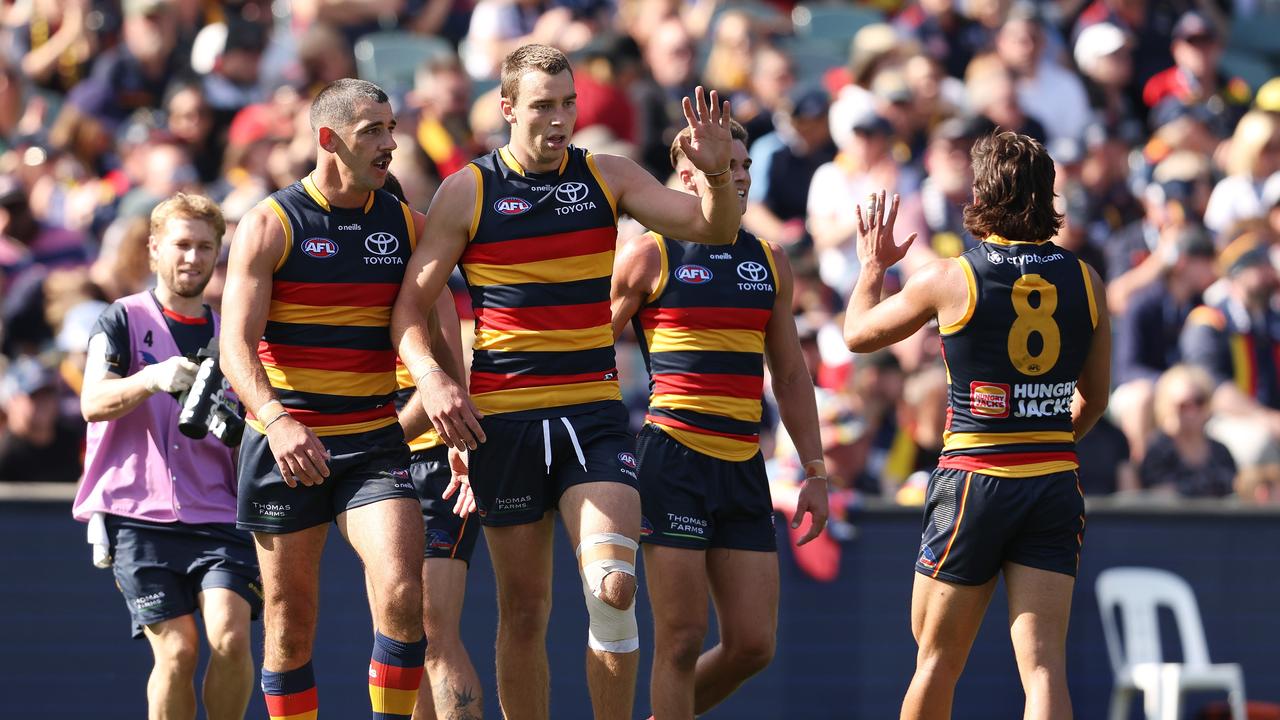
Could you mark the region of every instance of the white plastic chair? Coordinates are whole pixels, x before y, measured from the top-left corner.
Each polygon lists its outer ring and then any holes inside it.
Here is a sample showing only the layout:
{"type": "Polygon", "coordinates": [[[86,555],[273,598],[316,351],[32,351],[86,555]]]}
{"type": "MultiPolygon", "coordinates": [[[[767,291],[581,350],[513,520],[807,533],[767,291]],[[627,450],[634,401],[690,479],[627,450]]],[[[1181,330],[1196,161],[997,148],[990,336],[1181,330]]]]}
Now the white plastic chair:
{"type": "Polygon", "coordinates": [[[1246,720],[1243,668],[1237,663],[1210,663],[1203,626],[1193,590],[1185,580],[1173,573],[1155,568],[1119,567],[1105,570],[1098,577],[1096,587],[1110,663],[1115,677],[1109,720],[1126,720],[1134,691],[1143,691],[1146,720],[1180,720],[1182,691],[1219,689],[1227,691],[1232,720],[1246,720]],[[1170,608],[1176,621],[1184,658],[1182,663],[1163,662],[1157,609],[1161,606],[1170,608]],[[1118,607],[1123,625],[1123,638],[1115,620],[1118,607]]]}

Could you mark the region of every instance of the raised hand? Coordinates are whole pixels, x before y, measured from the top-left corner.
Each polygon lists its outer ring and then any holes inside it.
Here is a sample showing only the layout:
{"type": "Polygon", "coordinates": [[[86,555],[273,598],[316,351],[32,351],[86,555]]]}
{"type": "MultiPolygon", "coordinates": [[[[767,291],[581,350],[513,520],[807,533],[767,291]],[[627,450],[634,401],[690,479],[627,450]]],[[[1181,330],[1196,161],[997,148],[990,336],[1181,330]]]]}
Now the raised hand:
{"type": "Polygon", "coordinates": [[[721,105],[717,91],[710,91],[709,100],[704,97],[703,86],[697,86],[693,99],[687,96],[682,101],[682,108],[691,133],[686,137],[683,133],[679,137],[681,149],[696,168],[706,174],[716,174],[729,169],[732,152],[732,141],[729,124],[730,118],[730,104],[727,100],[721,105]]]}
{"type": "Polygon", "coordinates": [[[884,271],[902,259],[918,235],[913,232],[902,245],[897,245],[893,236],[893,230],[899,205],[899,197],[896,193],[892,197],[892,203],[886,211],[886,191],[882,190],[878,194],[872,193],[868,199],[868,208],[864,211],[862,204],[856,207],[858,228],[857,255],[862,267],[878,271],[884,271]]]}

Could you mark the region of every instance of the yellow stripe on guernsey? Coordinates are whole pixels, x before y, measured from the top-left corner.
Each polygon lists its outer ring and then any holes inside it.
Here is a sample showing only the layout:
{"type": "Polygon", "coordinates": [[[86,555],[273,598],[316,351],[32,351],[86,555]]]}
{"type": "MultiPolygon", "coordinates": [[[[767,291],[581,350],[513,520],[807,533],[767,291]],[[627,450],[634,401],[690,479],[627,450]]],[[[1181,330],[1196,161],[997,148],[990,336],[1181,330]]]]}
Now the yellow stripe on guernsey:
{"type": "Polygon", "coordinates": [[[662,394],[651,395],[650,407],[692,411],[721,416],[757,423],[761,421],[762,405],[759,399],[718,396],[662,394]]]}
{"type": "Polygon", "coordinates": [[[595,327],[567,330],[501,330],[482,328],[475,333],[474,350],[492,350],[512,352],[532,351],[562,352],[594,349],[612,346],[614,341],[610,324],[595,327]]]}
{"type": "MultiPolygon", "coordinates": [[[[421,452],[442,445],[443,442],[435,428],[430,426],[427,430],[408,443],[411,452],[421,452]]],[[[407,367],[402,364],[397,364],[396,378],[398,387],[403,390],[415,387],[407,367]]]]}
{"type": "Polygon", "coordinates": [[[958,321],[939,327],[939,333],[945,335],[957,332],[965,327],[972,318],[977,304],[978,298],[975,273],[971,264],[963,257],[958,257],[953,259],[962,269],[965,275],[967,283],[967,305],[965,313],[958,321]]]}
{"type": "Polygon", "coordinates": [[[1247,395],[1252,395],[1255,391],[1253,372],[1253,360],[1250,354],[1250,349],[1244,336],[1237,334],[1232,334],[1229,338],[1229,347],[1232,360],[1234,380],[1240,391],[1247,395]]]}
{"type": "Polygon", "coordinates": [[[654,426],[683,445],[691,449],[713,457],[732,462],[741,462],[752,459],[760,450],[759,442],[747,442],[731,438],[686,430],[654,423],[654,426]]]}
{"type": "Polygon", "coordinates": [[[764,333],[752,330],[720,330],[710,329],[688,330],[663,328],[658,330],[646,330],[646,338],[650,353],[690,351],[721,351],[751,353],[764,353],[764,333]]]}
{"type": "Polygon", "coordinates": [[[943,432],[944,451],[982,448],[987,448],[1017,444],[1062,444],[1075,442],[1073,432],[1051,431],[1033,431],[1029,432],[985,433],[961,433],[943,432]]]}
{"type": "MultiPolygon", "coordinates": [[[[362,433],[387,427],[398,422],[395,416],[356,423],[310,427],[312,431],[317,437],[324,437],[362,433]]],[[[248,418],[245,423],[262,435],[266,434],[265,428],[261,422],[256,419],[248,418]]]]}
{"type": "Polygon", "coordinates": [[[541,387],[516,388],[476,394],[471,399],[482,413],[493,413],[514,412],[531,408],[564,406],[611,400],[622,400],[618,382],[610,380],[541,387]]]}
{"type": "Polygon", "coordinates": [[[1096,329],[1098,321],[1098,309],[1088,265],[1082,260],[1078,260],[1083,276],[1083,280],[1090,312],[1092,326],[1096,329]]]}
{"type": "Polygon", "coordinates": [[[365,373],[310,369],[264,364],[264,369],[273,388],[309,393],[345,396],[375,396],[393,393],[397,388],[394,375],[385,372],[365,373]]]}
{"type": "Polygon", "coordinates": [[[1059,460],[1008,466],[985,466],[976,472],[986,475],[1004,478],[1024,478],[1078,470],[1078,462],[1064,461],[1059,460]]]}
{"type": "Polygon", "coordinates": [[[526,283],[563,283],[607,277],[611,274],[614,252],[610,251],[565,258],[556,258],[525,263],[502,265],[465,262],[464,266],[470,283],[477,286],[500,285],[510,285],[526,283]]]}
{"type": "Polygon", "coordinates": [[[270,305],[269,319],[276,322],[302,324],[311,324],[339,326],[389,327],[391,315],[391,307],[320,306],[296,304],[272,300],[270,305]]]}

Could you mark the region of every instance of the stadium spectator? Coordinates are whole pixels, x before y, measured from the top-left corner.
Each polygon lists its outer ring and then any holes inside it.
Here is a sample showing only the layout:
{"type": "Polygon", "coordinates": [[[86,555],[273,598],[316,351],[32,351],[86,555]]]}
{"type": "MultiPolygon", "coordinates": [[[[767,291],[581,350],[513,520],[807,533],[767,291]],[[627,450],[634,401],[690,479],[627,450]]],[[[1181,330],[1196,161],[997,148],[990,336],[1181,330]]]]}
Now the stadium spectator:
{"type": "Polygon", "coordinates": [[[700,82],[697,69],[695,40],[679,17],[669,17],[661,22],[652,32],[642,50],[650,76],[634,86],[633,102],[639,114],[640,127],[639,142],[644,167],[656,177],[664,179],[670,176],[668,150],[679,128],[678,121],[682,118],[681,99],[689,95],[700,82]]]}
{"type": "Polygon", "coordinates": [[[1182,14],[1173,29],[1171,49],[1174,64],[1147,80],[1143,88],[1143,101],[1152,112],[1152,117],[1158,117],[1162,109],[1171,105],[1200,108],[1205,112],[1214,133],[1220,138],[1230,135],[1253,97],[1247,83],[1238,77],[1227,77],[1218,69],[1224,45],[1220,31],[1206,15],[1194,9],[1182,14]]]}
{"type": "Polygon", "coordinates": [[[1002,129],[1027,135],[1041,142],[1047,141],[1048,133],[1038,114],[1040,110],[1036,108],[1034,117],[1021,102],[1017,89],[1017,79],[1013,71],[994,55],[976,57],[966,72],[966,85],[971,106],[984,121],[983,136],[1002,129]]]}
{"type": "Polygon", "coordinates": [[[94,3],[90,0],[35,0],[10,9],[19,17],[10,17],[0,31],[0,39],[7,50],[5,59],[21,69],[22,74],[38,87],[59,94],[65,93],[88,75],[100,41],[94,25],[96,20],[100,25],[100,15],[94,18],[94,3]],[[20,16],[25,9],[26,17],[20,16]]]}
{"type": "Polygon", "coordinates": [[[748,89],[753,56],[759,41],[751,17],[747,12],[730,8],[719,15],[712,30],[709,49],[703,71],[703,79],[710,86],[730,97],[734,94],[748,89]]]}
{"type": "Polygon", "coordinates": [[[925,175],[918,195],[904,199],[903,206],[909,210],[913,203],[917,203],[928,233],[923,239],[939,257],[955,257],[977,245],[979,239],[973,238],[963,223],[963,208],[971,199],[973,178],[970,154],[973,144],[983,131],[974,117],[957,117],[942,121],[933,129],[923,160],[925,175]]]}
{"type": "Polygon", "coordinates": [[[1123,123],[1141,122],[1129,89],[1133,82],[1132,42],[1122,29],[1109,22],[1100,22],[1083,28],[1075,42],[1073,56],[1081,73],[1093,118],[1106,125],[1116,127],[1123,123]]]}
{"type": "Polygon", "coordinates": [[[1205,225],[1215,232],[1221,232],[1236,221],[1265,215],[1261,196],[1263,186],[1271,176],[1280,171],[1280,115],[1255,110],[1246,114],[1235,128],[1226,153],[1224,167],[1227,175],[1216,184],[1205,209],[1205,225]]]}
{"type": "Polygon", "coordinates": [[[227,128],[238,111],[249,105],[266,101],[267,93],[261,82],[261,62],[269,40],[269,27],[260,22],[245,20],[237,13],[232,13],[222,22],[205,25],[194,38],[191,61],[192,70],[200,77],[205,100],[213,114],[214,126],[220,130],[227,128]]]}
{"type": "Polygon", "coordinates": [[[66,421],[59,414],[58,376],[36,356],[20,355],[12,360],[0,384],[0,404],[3,427],[0,431],[0,482],[74,482],[81,476],[81,445],[84,438],[83,422],[66,421]]]}
{"type": "Polygon", "coordinates": [[[1088,120],[1089,103],[1083,86],[1078,75],[1065,69],[1046,50],[1044,29],[1036,7],[1023,2],[1014,6],[995,38],[996,55],[1010,70],[1014,79],[1019,104],[1025,108],[1034,108],[1038,118],[1044,125],[1048,143],[1060,139],[1081,139],[1088,120]]]}
{"type": "Polygon", "coordinates": [[[631,97],[631,87],[644,74],[639,49],[629,37],[610,34],[596,37],[575,56],[575,80],[578,91],[578,127],[584,129],[596,126],[606,127],[615,139],[633,144],[638,136],[635,111],[631,97]]]}
{"type": "Polygon", "coordinates": [[[436,175],[441,179],[457,171],[482,152],[473,135],[469,123],[471,81],[455,57],[427,61],[416,71],[414,87],[406,99],[409,110],[417,115],[416,128],[412,128],[417,144],[430,159],[436,175]]]}
{"type": "Polygon", "coordinates": [[[790,56],[785,50],[770,44],[762,44],[756,49],[752,60],[749,79],[749,92],[732,99],[735,116],[739,116],[748,133],[752,149],[756,142],[775,130],[776,113],[783,112],[797,82],[794,64],[790,56]]]}
{"type": "Polygon", "coordinates": [[[214,124],[214,116],[201,85],[193,82],[180,82],[171,85],[164,104],[165,112],[165,129],[174,139],[185,147],[197,171],[199,182],[206,186],[216,183],[222,170],[221,163],[225,147],[214,124]]]}
{"type": "Polygon", "coordinates": [[[818,168],[834,159],[836,150],[830,136],[827,117],[830,105],[826,92],[820,88],[801,86],[785,101],[776,115],[777,129],[753,143],[751,151],[752,182],[749,191],[747,211],[743,218],[744,226],[764,240],[790,246],[805,237],[805,220],[811,180],[818,168]]]}
{"type": "Polygon", "coordinates": [[[910,4],[895,18],[895,25],[915,38],[929,56],[941,62],[947,74],[953,77],[962,77],[968,64],[977,53],[987,48],[991,40],[992,33],[985,27],[957,9],[955,0],[921,0],[910,4]]]}
{"type": "Polygon", "coordinates": [[[1212,402],[1214,417],[1209,433],[1229,447],[1238,467],[1247,468],[1276,461],[1280,429],[1280,316],[1270,302],[1277,288],[1276,271],[1270,262],[1268,246],[1254,233],[1247,233],[1229,243],[1219,254],[1219,268],[1225,279],[1224,291],[1219,298],[1195,309],[1189,316],[1180,339],[1182,361],[1197,366],[1208,372],[1214,383],[1212,402]]]}
{"type": "Polygon", "coordinates": [[[23,271],[87,263],[89,255],[88,240],[81,233],[50,225],[38,219],[32,209],[28,193],[16,177],[9,175],[0,175],[0,271],[7,277],[7,284],[11,286],[23,271]]]}
{"type": "Polygon", "coordinates": [[[1161,272],[1156,280],[1132,296],[1117,317],[1114,368],[1114,389],[1111,401],[1111,412],[1126,435],[1134,460],[1142,459],[1153,425],[1151,402],[1157,377],[1181,360],[1179,339],[1188,316],[1201,302],[1202,293],[1217,279],[1214,241],[1201,225],[1176,226],[1169,234],[1170,239],[1159,247],[1156,256],[1161,272]]]}
{"type": "Polygon", "coordinates": [[[80,406],[90,425],[84,478],[71,511],[77,520],[88,523],[96,566],[111,568],[131,614],[134,638],[147,637],[155,662],[146,689],[150,717],[195,717],[197,706],[195,676],[201,651],[195,612],[202,614],[210,655],[203,685],[203,704],[209,718],[241,718],[246,710],[254,681],[249,625],[261,608],[260,578],[250,535],[235,529],[235,478],[230,435],[225,443],[212,433],[197,441],[179,431],[180,393],[191,389],[199,366],[190,359],[219,335],[219,319],[201,299],[222,240],[223,218],[215,203],[201,196],[177,195],[160,204],[151,216],[150,259],[158,276],[155,290],[124,297],[105,310],[92,331],[80,406]]]}
{"type": "Polygon", "coordinates": [[[591,10],[602,4],[593,2],[576,3],[560,0],[478,0],[472,12],[463,61],[468,73],[476,80],[496,78],[503,57],[522,45],[533,43],[549,44],[570,52],[585,45],[599,28],[592,12],[579,12],[578,9],[591,10]]]}
{"type": "Polygon", "coordinates": [[[1155,385],[1154,409],[1159,432],[1151,440],[1139,469],[1142,488],[1174,493],[1184,497],[1222,497],[1233,493],[1237,469],[1227,446],[1209,437],[1206,431],[1210,405],[1214,391],[1214,379],[1202,368],[1189,365],[1175,365],[1161,375],[1155,385]]]}

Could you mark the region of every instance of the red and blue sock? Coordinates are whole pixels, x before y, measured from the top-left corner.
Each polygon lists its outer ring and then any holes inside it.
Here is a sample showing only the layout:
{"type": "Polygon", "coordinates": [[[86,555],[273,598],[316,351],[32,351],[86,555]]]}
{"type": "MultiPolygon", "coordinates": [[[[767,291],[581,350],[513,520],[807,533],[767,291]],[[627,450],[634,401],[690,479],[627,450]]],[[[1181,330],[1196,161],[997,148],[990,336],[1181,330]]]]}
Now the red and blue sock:
{"type": "Polygon", "coordinates": [[[427,644],[426,638],[413,642],[400,642],[375,632],[375,640],[369,670],[369,689],[373,720],[407,720],[412,716],[423,671],[427,644]]]}
{"type": "Polygon", "coordinates": [[[282,672],[275,672],[263,669],[261,683],[270,720],[315,720],[318,712],[318,699],[312,663],[309,661],[298,669],[282,672]]]}

